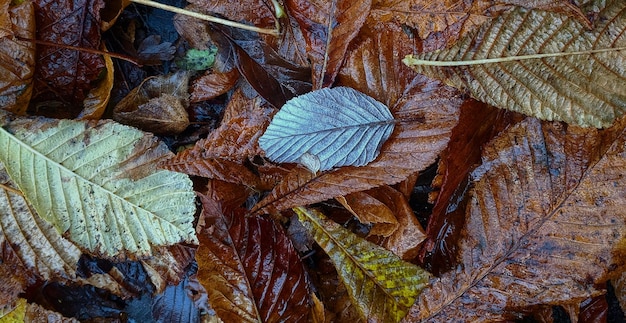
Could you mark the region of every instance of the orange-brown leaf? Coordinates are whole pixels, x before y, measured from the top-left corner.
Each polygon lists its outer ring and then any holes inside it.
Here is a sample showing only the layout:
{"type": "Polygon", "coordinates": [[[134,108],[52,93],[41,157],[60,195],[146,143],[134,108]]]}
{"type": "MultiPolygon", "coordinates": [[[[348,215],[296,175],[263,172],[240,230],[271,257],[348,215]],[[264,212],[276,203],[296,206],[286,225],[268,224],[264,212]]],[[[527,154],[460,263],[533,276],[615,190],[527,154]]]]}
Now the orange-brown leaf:
{"type": "Polygon", "coordinates": [[[346,0],[333,0],[329,1],[319,0],[289,0],[284,4],[288,11],[299,24],[307,44],[307,50],[312,66],[313,88],[318,89],[332,85],[343,62],[347,47],[357,34],[369,13],[371,0],[358,1],[346,0]]]}
{"type": "Polygon", "coordinates": [[[301,168],[296,168],[277,185],[268,197],[259,202],[252,211],[258,213],[266,212],[270,213],[292,207],[309,204],[386,184],[398,183],[410,175],[430,165],[447,144],[451,130],[456,124],[458,116],[458,107],[461,102],[456,91],[440,83],[415,74],[400,64],[397,58],[400,53],[410,52],[412,44],[404,33],[392,25],[387,25],[378,32],[368,29],[362,31],[354,50],[350,52],[349,57],[340,77],[340,84],[350,86],[390,106],[393,115],[399,122],[390,138],[382,147],[379,157],[365,167],[343,167],[313,176],[301,168]]]}
{"type": "Polygon", "coordinates": [[[620,273],[626,264],[626,215],[623,210],[626,206],[626,178],[623,174],[626,167],[626,119],[622,119],[616,126],[605,131],[586,129],[555,123],[544,123],[532,118],[527,118],[504,132],[489,145],[485,147],[482,166],[473,171],[473,189],[470,193],[463,236],[459,244],[461,265],[444,274],[421,294],[406,320],[446,321],[451,317],[470,321],[476,319],[489,320],[506,318],[513,310],[541,304],[575,304],[599,293],[594,286],[620,273]]]}
{"type": "Polygon", "coordinates": [[[211,99],[225,93],[234,86],[239,77],[239,74],[235,68],[231,70],[223,73],[214,71],[207,72],[202,76],[192,82],[190,92],[190,102],[198,102],[211,99]]]}
{"type": "Polygon", "coordinates": [[[178,154],[174,157],[161,163],[160,167],[171,170],[204,177],[218,179],[230,182],[255,186],[259,184],[258,176],[254,174],[242,164],[249,157],[259,154],[257,139],[270,121],[270,115],[274,110],[259,97],[250,99],[245,96],[242,91],[238,89],[231,99],[226,109],[221,125],[206,138],[197,142],[194,147],[178,154]]]}

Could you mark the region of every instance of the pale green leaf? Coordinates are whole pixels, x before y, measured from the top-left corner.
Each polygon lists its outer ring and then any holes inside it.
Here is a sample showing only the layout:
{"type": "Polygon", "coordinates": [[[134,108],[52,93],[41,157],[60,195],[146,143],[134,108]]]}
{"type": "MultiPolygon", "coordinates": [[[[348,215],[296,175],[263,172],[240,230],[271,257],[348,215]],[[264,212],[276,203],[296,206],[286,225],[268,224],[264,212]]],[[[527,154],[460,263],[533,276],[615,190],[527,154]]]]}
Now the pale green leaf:
{"type": "Polygon", "coordinates": [[[359,237],[327,218],[318,211],[302,207],[298,207],[293,210],[298,214],[298,218],[328,255],[336,268],[340,278],[347,289],[353,303],[362,315],[369,320],[383,322],[398,322],[403,318],[421,291],[427,284],[430,277],[429,273],[417,266],[403,261],[391,252],[359,237]]]}
{"type": "Polygon", "coordinates": [[[626,1],[612,0],[598,13],[593,30],[589,30],[575,18],[551,12],[518,8],[485,24],[476,32],[460,40],[452,47],[441,51],[421,54],[417,57],[407,56],[404,62],[420,73],[442,80],[456,87],[469,91],[474,98],[504,109],[508,109],[547,120],[557,120],[583,126],[607,127],[626,110],[626,52],[626,36],[626,1]],[[433,64],[449,66],[429,66],[433,64]]]}
{"type": "Polygon", "coordinates": [[[0,129],[0,159],[4,164],[10,176],[39,215],[54,225],[57,230],[79,246],[95,254],[110,256],[125,254],[145,255],[150,253],[151,246],[175,244],[182,241],[197,242],[192,224],[195,212],[194,195],[191,181],[186,175],[169,171],[154,169],[155,162],[170,153],[165,146],[154,138],[136,129],[111,122],[92,123],[66,120],[54,121],[40,118],[17,120],[0,129]]]}
{"type": "Polygon", "coordinates": [[[382,145],[390,136],[394,128],[394,119],[387,106],[362,93],[347,87],[325,88],[308,93],[289,100],[274,117],[264,134],[259,139],[259,144],[270,160],[280,163],[302,163],[302,156],[307,160],[318,159],[321,171],[342,166],[363,166],[375,159],[378,155],[382,145]]]}

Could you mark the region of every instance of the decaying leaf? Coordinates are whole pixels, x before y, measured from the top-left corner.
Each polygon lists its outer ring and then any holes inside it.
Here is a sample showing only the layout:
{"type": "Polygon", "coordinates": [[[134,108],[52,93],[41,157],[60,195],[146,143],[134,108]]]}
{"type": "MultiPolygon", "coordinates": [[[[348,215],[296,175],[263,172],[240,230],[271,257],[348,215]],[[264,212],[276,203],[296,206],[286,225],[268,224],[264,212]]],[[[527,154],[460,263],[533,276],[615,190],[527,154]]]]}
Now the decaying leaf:
{"type": "Polygon", "coordinates": [[[373,225],[368,235],[379,235],[387,237],[397,230],[399,225],[395,216],[388,206],[365,192],[356,192],[345,196],[335,198],[362,223],[373,225]]]}
{"type": "Polygon", "coordinates": [[[45,308],[37,304],[26,304],[25,315],[24,313],[23,322],[48,322],[71,323],[79,323],[80,321],[74,318],[68,318],[59,313],[45,308]]]}
{"type": "Polygon", "coordinates": [[[121,101],[116,106],[113,112],[113,119],[121,123],[134,126],[143,130],[157,134],[176,134],[185,130],[189,124],[188,115],[186,109],[188,105],[188,81],[189,75],[184,72],[180,72],[167,76],[163,76],[148,78],[140,85],[134,89],[121,101]]]}
{"type": "MultiPolygon", "coordinates": [[[[33,95],[31,102],[31,108],[42,114],[51,114],[57,117],[62,113],[66,117],[78,115],[83,101],[92,87],[92,82],[96,81],[105,65],[103,58],[99,55],[56,46],[37,46],[37,69],[35,73],[33,95]]],[[[97,50],[101,49],[100,20],[100,11],[105,5],[104,0],[76,0],[57,2],[40,0],[34,1],[37,30],[36,39],[51,43],[97,50]]]]}
{"type": "Polygon", "coordinates": [[[626,147],[625,118],[608,130],[587,129],[555,123],[543,123],[533,118],[527,118],[504,132],[484,149],[482,165],[472,172],[474,183],[469,198],[464,232],[458,246],[460,265],[442,275],[420,295],[407,320],[447,321],[451,317],[467,320],[498,320],[515,315],[516,310],[543,304],[569,304],[577,306],[583,300],[600,292],[593,286],[621,273],[626,265],[626,216],[623,211],[626,204],[626,176],[622,176],[626,163],[626,147]]]}
{"type": "Polygon", "coordinates": [[[35,35],[34,9],[32,2],[24,2],[18,5],[10,5],[12,1],[4,0],[0,3],[0,23],[0,65],[0,108],[18,114],[25,114],[32,94],[32,83],[35,67],[35,45],[31,42],[17,39],[16,35],[25,39],[33,39],[35,35]]]}
{"type": "Polygon", "coordinates": [[[88,120],[97,120],[101,118],[106,111],[114,84],[114,66],[112,58],[108,55],[104,55],[104,59],[106,68],[106,74],[104,78],[100,80],[97,86],[90,90],[83,103],[84,108],[78,116],[77,119],[88,120]]]}
{"type": "Polygon", "coordinates": [[[55,121],[40,118],[17,120],[5,125],[5,129],[0,129],[0,160],[4,163],[8,173],[40,216],[50,222],[76,244],[96,254],[111,256],[127,253],[138,255],[150,254],[151,245],[169,245],[183,241],[196,242],[192,224],[195,207],[191,180],[185,175],[164,170],[154,171],[154,163],[170,154],[165,146],[154,138],[135,129],[112,122],[91,123],[65,120],[55,121]]]}
{"type": "Polygon", "coordinates": [[[397,322],[401,320],[420,292],[427,285],[430,275],[426,271],[414,265],[403,261],[392,253],[385,249],[360,238],[327,218],[318,211],[297,206],[294,210],[298,215],[299,219],[313,236],[316,241],[331,258],[343,283],[346,287],[353,302],[364,318],[375,321],[384,322],[397,322]]]}
{"type": "Polygon", "coordinates": [[[267,129],[259,139],[259,144],[269,159],[279,163],[300,162],[305,153],[315,156],[320,162],[319,170],[323,171],[342,166],[363,166],[375,159],[382,145],[392,133],[395,121],[389,110],[385,105],[362,93],[348,87],[339,87],[331,89],[325,88],[299,96],[288,101],[274,117],[267,129]]]}
{"type": "Polygon", "coordinates": [[[235,84],[239,78],[239,74],[235,68],[231,70],[223,73],[214,71],[207,72],[202,76],[192,82],[190,90],[190,102],[198,102],[214,98],[229,91],[235,84]]]}
{"type": "Polygon", "coordinates": [[[260,153],[256,139],[261,135],[263,130],[269,122],[269,116],[273,109],[259,97],[247,98],[239,89],[233,95],[226,109],[221,125],[205,139],[197,141],[194,147],[186,150],[167,160],[162,161],[159,166],[166,169],[203,177],[219,179],[227,182],[243,184],[254,187],[259,184],[259,178],[243,165],[244,161],[251,157],[260,153]]]}
{"type": "Polygon", "coordinates": [[[418,72],[443,80],[447,83],[469,91],[474,98],[498,107],[515,111],[547,120],[558,120],[582,126],[607,127],[626,110],[626,89],[623,85],[626,81],[626,50],[599,53],[528,59],[453,67],[436,67],[423,65],[419,60],[436,61],[478,62],[483,59],[502,58],[527,55],[585,51],[617,47],[626,47],[626,39],[622,36],[626,28],[626,1],[607,1],[606,6],[598,14],[597,24],[591,31],[577,20],[565,15],[536,10],[516,9],[493,20],[471,35],[464,38],[446,50],[422,54],[416,57],[408,56],[403,61],[418,72]]]}
{"type": "Polygon", "coordinates": [[[298,254],[293,247],[283,229],[275,222],[258,217],[245,217],[246,210],[241,208],[231,209],[223,206],[218,192],[210,189],[209,194],[200,196],[204,209],[204,217],[206,225],[199,235],[201,243],[197,253],[199,266],[198,279],[208,288],[210,304],[223,322],[253,322],[300,321],[308,317],[310,309],[308,280],[298,254]]]}
{"type": "Polygon", "coordinates": [[[358,33],[370,10],[371,0],[358,1],[346,0],[334,0],[330,1],[318,0],[311,1],[305,0],[289,0],[285,2],[286,11],[298,22],[306,41],[308,55],[311,61],[313,84],[313,88],[317,90],[332,85],[342,65],[347,48],[350,43],[358,33]]]}

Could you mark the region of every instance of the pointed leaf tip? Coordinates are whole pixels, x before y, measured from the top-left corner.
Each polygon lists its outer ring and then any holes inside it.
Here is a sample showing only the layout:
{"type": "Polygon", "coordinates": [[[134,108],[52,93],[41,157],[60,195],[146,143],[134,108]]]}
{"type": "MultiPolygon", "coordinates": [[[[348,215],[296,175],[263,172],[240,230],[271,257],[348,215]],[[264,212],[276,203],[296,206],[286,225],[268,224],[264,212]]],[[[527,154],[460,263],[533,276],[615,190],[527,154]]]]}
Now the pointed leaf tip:
{"type": "Polygon", "coordinates": [[[359,237],[345,229],[338,224],[328,219],[319,211],[302,207],[297,207],[293,209],[297,214],[300,221],[329,256],[349,294],[353,304],[365,318],[372,321],[381,322],[398,322],[403,318],[422,290],[428,283],[430,276],[428,272],[417,266],[403,261],[390,251],[359,237]]]}
{"type": "Polygon", "coordinates": [[[387,106],[360,92],[346,87],[326,88],[308,93],[289,100],[275,116],[265,132],[259,139],[259,144],[270,160],[281,163],[300,162],[304,156],[315,156],[320,162],[320,171],[342,166],[363,166],[375,159],[378,155],[382,145],[390,136],[394,128],[394,118],[387,106]]]}

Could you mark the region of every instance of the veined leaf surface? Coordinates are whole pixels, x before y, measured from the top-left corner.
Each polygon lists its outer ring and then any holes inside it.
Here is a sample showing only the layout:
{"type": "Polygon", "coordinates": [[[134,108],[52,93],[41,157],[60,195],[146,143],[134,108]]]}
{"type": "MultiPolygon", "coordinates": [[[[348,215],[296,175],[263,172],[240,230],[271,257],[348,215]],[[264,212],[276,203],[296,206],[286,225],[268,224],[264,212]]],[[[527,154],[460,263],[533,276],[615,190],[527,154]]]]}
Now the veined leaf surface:
{"type": "Polygon", "coordinates": [[[293,209],[298,215],[299,219],[331,259],[354,304],[365,318],[372,321],[381,322],[397,322],[402,319],[421,291],[427,285],[430,274],[417,266],[403,261],[391,252],[359,237],[343,228],[338,224],[326,218],[321,212],[302,207],[298,207],[293,209]]]}
{"type": "MultiPolygon", "coordinates": [[[[442,80],[456,87],[468,90],[474,98],[498,107],[515,111],[547,120],[557,120],[583,126],[607,127],[626,110],[626,50],[610,52],[517,60],[513,61],[451,67],[437,67],[422,65],[411,56],[407,56],[404,62],[420,73],[442,80]]],[[[474,34],[463,38],[454,46],[446,50],[421,54],[417,59],[431,61],[467,61],[539,54],[577,52],[626,46],[626,1],[613,0],[598,13],[597,25],[590,31],[576,19],[567,16],[545,11],[517,9],[500,17],[485,25],[474,34]]]]}
{"type": "Polygon", "coordinates": [[[196,242],[192,223],[195,210],[194,195],[191,181],[186,175],[163,170],[154,170],[151,164],[169,153],[165,145],[135,129],[112,122],[91,123],[65,120],[26,119],[12,122],[0,130],[0,160],[4,163],[8,173],[40,216],[50,222],[76,244],[94,253],[101,253],[106,256],[115,256],[125,251],[138,255],[149,254],[152,245],[169,245],[183,241],[196,242]]]}
{"type": "Polygon", "coordinates": [[[276,115],[263,135],[259,139],[259,144],[270,160],[281,163],[296,162],[302,163],[303,156],[310,158],[314,156],[319,159],[321,171],[342,166],[363,166],[376,158],[382,145],[390,136],[394,127],[393,115],[385,105],[362,93],[348,87],[338,87],[331,89],[325,88],[302,95],[288,101],[276,115]]]}

